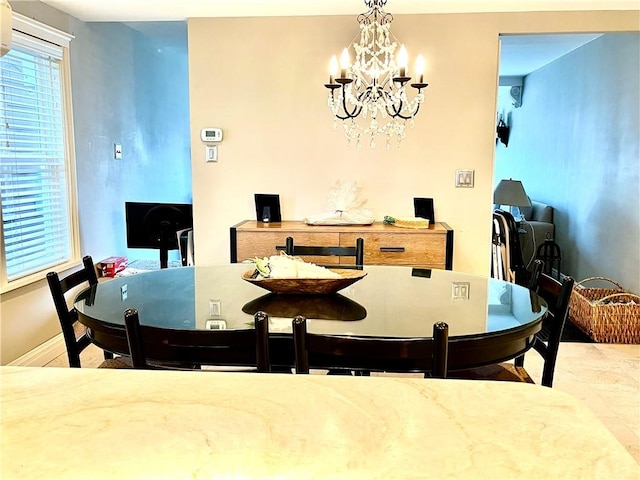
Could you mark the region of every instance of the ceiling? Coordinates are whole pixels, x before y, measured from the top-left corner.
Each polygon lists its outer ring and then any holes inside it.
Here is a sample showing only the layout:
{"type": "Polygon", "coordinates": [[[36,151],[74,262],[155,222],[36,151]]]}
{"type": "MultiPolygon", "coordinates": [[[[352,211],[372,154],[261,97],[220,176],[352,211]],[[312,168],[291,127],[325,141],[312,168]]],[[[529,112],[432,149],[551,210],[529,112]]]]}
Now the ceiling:
{"type": "MultiPolygon", "coordinates": [[[[130,27],[169,43],[184,38],[186,34],[185,19],[195,17],[291,16],[328,15],[356,15],[366,10],[363,0],[152,0],[47,0],[41,1],[86,22],[127,22],[130,27]],[[178,23],[158,23],[169,21],[178,23]]],[[[390,0],[384,9],[394,14],[544,11],[597,10],[639,10],[638,0],[501,0],[489,1],[467,0],[390,0]]],[[[502,37],[500,75],[524,76],[594,39],[599,35],[575,34],[553,35],[515,35],[502,37]]]]}
{"type": "MultiPolygon", "coordinates": [[[[330,15],[354,15],[366,11],[363,0],[108,0],[41,0],[47,4],[86,22],[101,21],[156,21],[183,20],[193,17],[289,16],[330,15]]],[[[600,10],[638,10],[638,0],[496,0],[490,1],[468,0],[390,0],[384,9],[395,14],[533,11],[600,10]]]]}
{"type": "Polygon", "coordinates": [[[550,63],[600,36],[600,34],[541,34],[539,35],[509,35],[501,36],[500,65],[500,76],[524,76],[550,63]]]}

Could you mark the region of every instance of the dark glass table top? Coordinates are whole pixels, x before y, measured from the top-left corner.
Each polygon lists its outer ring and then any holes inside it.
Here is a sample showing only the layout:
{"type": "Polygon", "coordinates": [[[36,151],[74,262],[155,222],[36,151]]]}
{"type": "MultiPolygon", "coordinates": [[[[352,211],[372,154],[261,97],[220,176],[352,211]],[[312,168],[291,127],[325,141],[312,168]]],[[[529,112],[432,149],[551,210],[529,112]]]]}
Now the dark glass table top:
{"type": "Polygon", "coordinates": [[[524,287],[495,279],[447,270],[423,270],[399,266],[369,266],[364,268],[365,277],[334,295],[281,295],[273,294],[242,279],[242,273],[253,268],[246,263],[214,266],[171,268],[111,279],[81,293],[74,304],[81,314],[100,322],[124,327],[123,313],[128,308],[137,308],[141,323],[169,328],[200,329],[222,326],[228,329],[245,328],[252,323],[254,313],[261,309],[270,315],[270,332],[291,333],[291,319],[300,313],[308,318],[308,328],[310,332],[391,337],[431,337],[434,322],[442,321],[448,323],[450,337],[475,336],[508,331],[539,322],[547,309],[544,301],[524,287]],[[468,289],[468,299],[453,298],[453,290],[468,289]]]}

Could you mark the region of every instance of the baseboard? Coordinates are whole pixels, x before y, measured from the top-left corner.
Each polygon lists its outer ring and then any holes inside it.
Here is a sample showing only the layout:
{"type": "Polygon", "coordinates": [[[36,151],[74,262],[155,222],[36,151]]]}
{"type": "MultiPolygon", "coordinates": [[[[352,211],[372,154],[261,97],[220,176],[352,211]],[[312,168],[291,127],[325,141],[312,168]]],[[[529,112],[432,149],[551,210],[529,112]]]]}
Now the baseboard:
{"type": "Polygon", "coordinates": [[[8,364],[10,366],[30,366],[41,367],[46,365],[60,355],[66,353],[66,349],[63,337],[61,333],[54,337],[13,361],[8,364]]]}

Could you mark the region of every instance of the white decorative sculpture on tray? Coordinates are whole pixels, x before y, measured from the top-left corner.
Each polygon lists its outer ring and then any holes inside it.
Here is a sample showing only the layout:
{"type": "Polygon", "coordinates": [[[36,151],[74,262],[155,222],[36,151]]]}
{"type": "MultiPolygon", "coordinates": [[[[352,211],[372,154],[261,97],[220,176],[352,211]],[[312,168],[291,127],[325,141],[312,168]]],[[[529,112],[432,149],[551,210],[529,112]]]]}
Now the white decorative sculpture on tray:
{"type": "Polygon", "coordinates": [[[360,194],[361,190],[355,182],[345,182],[337,181],[335,185],[330,189],[329,194],[328,212],[322,214],[310,216],[304,219],[305,223],[311,225],[371,225],[374,221],[374,217],[371,211],[362,207],[367,201],[360,198],[360,194]]]}

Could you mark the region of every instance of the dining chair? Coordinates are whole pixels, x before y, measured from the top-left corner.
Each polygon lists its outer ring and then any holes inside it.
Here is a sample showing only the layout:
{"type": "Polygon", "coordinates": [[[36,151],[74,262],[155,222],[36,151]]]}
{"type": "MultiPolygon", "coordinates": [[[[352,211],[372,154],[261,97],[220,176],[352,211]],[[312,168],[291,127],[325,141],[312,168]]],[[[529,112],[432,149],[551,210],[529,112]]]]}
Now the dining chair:
{"type": "Polygon", "coordinates": [[[315,368],[361,370],[368,372],[376,370],[375,364],[383,359],[391,366],[384,371],[408,372],[421,372],[439,378],[447,378],[448,340],[448,324],[439,321],[433,325],[433,338],[397,338],[363,337],[307,333],[307,319],[299,315],[292,319],[295,367],[296,374],[309,374],[310,364],[315,368]]]}
{"type": "MultiPolygon", "coordinates": [[[[77,368],[81,367],[80,353],[91,344],[86,328],[78,322],[78,315],[75,308],[69,308],[65,294],[83,284],[87,287],[96,285],[98,280],[94,264],[91,256],[85,256],[82,261],[84,265],[81,269],[62,278],[54,271],[47,273],[46,277],[52,296],[64,338],[70,367],[77,368]]],[[[114,354],[105,350],[104,355],[105,360],[97,368],[132,368],[125,358],[114,358],[114,354]]]]}
{"type": "Polygon", "coordinates": [[[519,230],[518,225],[510,213],[500,210],[496,210],[493,214],[493,230],[492,234],[493,242],[492,269],[494,278],[497,278],[521,285],[526,285],[527,281],[527,272],[522,255],[519,237],[519,230]]]}
{"type": "Polygon", "coordinates": [[[129,308],[124,313],[124,318],[127,340],[134,368],[139,369],[193,369],[193,366],[210,365],[255,365],[258,372],[271,372],[269,356],[268,337],[268,315],[260,310],[254,316],[254,328],[227,330],[192,330],[164,328],[140,324],[139,315],[137,309],[129,308]]]}
{"type": "MultiPolygon", "coordinates": [[[[574,279],[566,275],[562,281],[556,279],[542,271],[543,262],[536,260],[529,288],[545,300],[548,306],[548,310],[542,322],[542,329],[534,335],[532,347],[543,359],[543,366],[541,382],[543,386],[552,387],[560,342],[569,311],[569,301],[574,284],[574,279]]],[[[504,362],[466,370],[453,372],[449,378],[478,379],[535,383],[524,367],[525,354],[515,358],[513,363],[509,362],[504,362]]]]}
{"type": "Polygon", "coordinates": [[[354,264],[339,264],[327,265],[336,268],[353,268],[362,270],[364,263],[364,242],[363,238],[356,238],[356,246],[317,246],[295,245],[293,237],[287,237],[285,251],[288,255],[297,256],[312,256],[335,257],[354,257],[354,264]]]}

